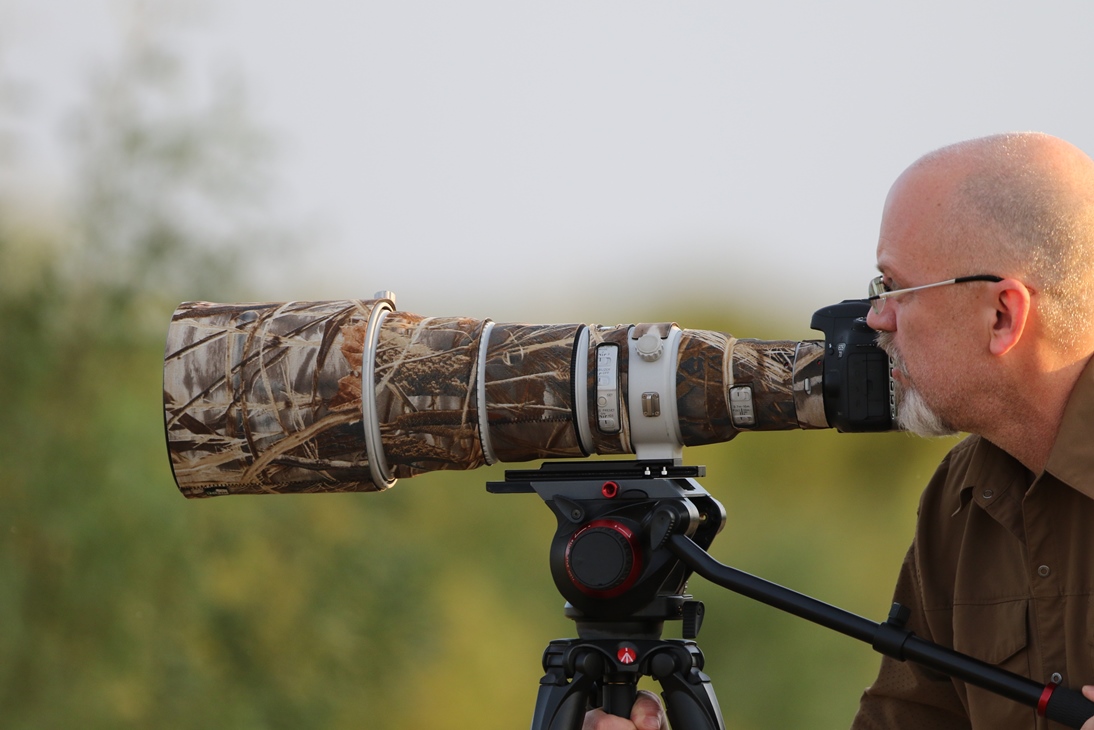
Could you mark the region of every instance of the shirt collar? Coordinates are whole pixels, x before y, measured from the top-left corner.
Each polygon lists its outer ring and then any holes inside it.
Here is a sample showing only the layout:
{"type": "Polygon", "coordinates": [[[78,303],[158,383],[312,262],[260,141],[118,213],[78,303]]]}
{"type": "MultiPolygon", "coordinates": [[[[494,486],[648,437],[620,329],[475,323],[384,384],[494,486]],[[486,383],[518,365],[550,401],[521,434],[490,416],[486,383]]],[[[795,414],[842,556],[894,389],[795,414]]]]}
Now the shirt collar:
{"type": "Polygon", "coordinates": [[[1079,378],[1067,403],[1059,431],[1045,470],[1090,498],[1094,499],[1094,445],[1091,438],[1092,427],[1094,423],[1094,357],[1087,363],[1079,378]]]}
{"type": "Polygon", "coordinates": [[[1023,492],[1027,471],[1014,457],[993,443],[982,437],[974,436],[971,446],[970,465],[965,478],[963,488],[974,487],[973,499],[984,507],[996,503],[1013,488],[1023,492]]]}

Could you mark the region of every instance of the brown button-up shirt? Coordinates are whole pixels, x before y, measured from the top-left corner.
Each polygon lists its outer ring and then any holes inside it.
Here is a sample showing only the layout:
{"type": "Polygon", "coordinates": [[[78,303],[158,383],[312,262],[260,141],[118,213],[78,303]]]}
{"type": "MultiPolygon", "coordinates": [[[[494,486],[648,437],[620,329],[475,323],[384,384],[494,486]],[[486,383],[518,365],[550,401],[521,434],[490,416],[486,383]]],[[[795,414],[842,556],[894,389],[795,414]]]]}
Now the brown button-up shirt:
{"type": "MultiPolygon", "coordinates": [[[[1052,681],[1077,689],[1084,684],[1094,684],[1094,578],[1094,365],[1088,363],[1066,407],[1062,426],[1044,472],[1035,477],[1014,458],[977,435],[963,440],[946,456],[922,496],[915,538],[901,570],[894,599],[913,611],[908,625],[917,635],[1045,684],[1052,681]]],[[[1036,710],[913,664],[884,657],[877,680],[864,694],[852,728],[859,730],[878,728],[918,730],[970,728],[992,730],[1061,728],[1036,716],[1036,710]]]]}

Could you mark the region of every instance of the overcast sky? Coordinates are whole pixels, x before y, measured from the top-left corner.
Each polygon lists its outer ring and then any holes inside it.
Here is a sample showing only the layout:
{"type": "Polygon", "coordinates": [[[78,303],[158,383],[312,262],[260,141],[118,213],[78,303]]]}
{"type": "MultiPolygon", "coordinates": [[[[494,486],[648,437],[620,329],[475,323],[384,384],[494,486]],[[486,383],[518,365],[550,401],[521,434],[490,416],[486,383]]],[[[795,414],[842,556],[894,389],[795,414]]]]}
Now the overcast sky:
{"type": "MultiPolygon", "coordinates": [[[[950,142],[1000,131],[1033,129],[1054,133],[1093,153],[1094,2],[777,2],[597,0],[537,2],[409,0],[377,2],[223,0],[204,3],[188,20],[183,48],[201,73],[231,68],[243,76],[253,117],[278,139],[279,215],[319,223],[314,246],[286,252],[274,267],[286,276],[259,287],[268,299],[368,296],[380,288],[397,291],[400,308],[424,314],[468,314],[506,321],[617,321],[631,308],[675,320],[674,304],[798,311],[804,330],[815,307],[862,294],[874,270],[874,249],[882,201],[894,177],[920,154],[950,142]]],[[[31,111],[41,139],[27,161],[47,171],[58,115],[80,95],[88,67],[115,52],[128,3],[103,0],[0,0],[0,61],[37,89],[31,111]]]]}

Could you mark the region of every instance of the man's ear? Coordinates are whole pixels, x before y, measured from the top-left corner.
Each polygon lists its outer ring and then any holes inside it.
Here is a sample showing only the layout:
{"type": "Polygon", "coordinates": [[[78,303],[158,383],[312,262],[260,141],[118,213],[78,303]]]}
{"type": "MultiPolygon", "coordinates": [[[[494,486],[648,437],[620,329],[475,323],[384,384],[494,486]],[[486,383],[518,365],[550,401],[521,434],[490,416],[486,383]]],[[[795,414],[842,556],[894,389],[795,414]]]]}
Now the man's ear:
{"type": "Polygon", "coordinates": [[[989,348],[992,354],[1001,356],[1007,353],[1018,343],[1022,336],[1031,312],[1031,295],[1029,289],[1021,282],[1011,277],[992,285],[994,297],[993,302],[995,311],[990,337],[989,348]]]}

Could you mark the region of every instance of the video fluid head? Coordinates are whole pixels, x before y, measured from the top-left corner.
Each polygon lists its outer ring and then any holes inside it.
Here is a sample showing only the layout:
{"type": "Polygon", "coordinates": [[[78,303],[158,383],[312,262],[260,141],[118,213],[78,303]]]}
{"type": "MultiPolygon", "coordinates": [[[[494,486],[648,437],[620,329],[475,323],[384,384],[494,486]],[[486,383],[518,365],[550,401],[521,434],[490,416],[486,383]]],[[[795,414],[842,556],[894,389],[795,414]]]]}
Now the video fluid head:
{"type": "Polygon", "coordinates": [[[672,323],[613,325],[503,323],[463,317],[427,317],[396,310],[392,293],[382,292],[373,299],[249,304],[182,303],[169,326],[164,368],[164,400],[167,443],[176,482],[185,496],[381,490],[404,478],[439,469],[473,469],[486,464],[631,453],[641,460],[679,461],[683,447],[729,441],[742,432],[833,427],[846,432],[892,430],[894,415],[889,361],[865,323],[866,301],[852,300],[820,309],[811,322],[825,340],[779,341],[740,339],[714,331],[683,329],[672,323]]]}

